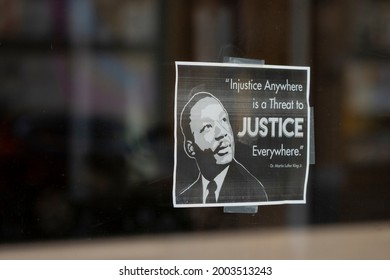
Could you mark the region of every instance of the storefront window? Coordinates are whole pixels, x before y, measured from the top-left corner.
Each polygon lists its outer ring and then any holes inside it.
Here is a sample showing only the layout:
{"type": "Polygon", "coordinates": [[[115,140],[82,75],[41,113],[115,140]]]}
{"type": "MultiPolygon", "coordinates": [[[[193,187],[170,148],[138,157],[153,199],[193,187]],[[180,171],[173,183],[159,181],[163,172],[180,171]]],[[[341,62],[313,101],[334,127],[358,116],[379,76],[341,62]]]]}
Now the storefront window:
{"type": "Polygon", "coordinates": [[[171,0],[85,1],[7,0],[0,3],[0,244],[68,239],[126,237],[178,234],[186,235],[209,231],[220,233],[251,229],[262,230],[283,229],[357,223],[388,222],[390,218],[390,143],[390,61],[390,3],[386,1],[334,1],[330,0],[302,1],[263,1],[247,0],[179,1],[171,0]],[[175,61],[223,62],[225,57],[265,60],[265,64],[297,66],[309,66],[311,71],[310,104],[313,108],[315,164],[311,164],[306,204],[261,206],[256,213],[226,213],[221,207],[177,209],[173,207],[174,123],[175,61]]]}

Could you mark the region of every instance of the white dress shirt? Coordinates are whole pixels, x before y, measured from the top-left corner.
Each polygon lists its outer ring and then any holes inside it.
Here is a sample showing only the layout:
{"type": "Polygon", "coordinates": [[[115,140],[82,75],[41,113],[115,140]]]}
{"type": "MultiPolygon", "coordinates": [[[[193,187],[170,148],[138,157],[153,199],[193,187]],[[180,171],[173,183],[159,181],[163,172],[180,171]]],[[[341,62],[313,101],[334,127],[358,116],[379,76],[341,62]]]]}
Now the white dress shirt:
{"type": "MultiPolygon", "coordinates": [[[[224,170],[217,175],[214,179],[217,185],[217,188],[215,192],[216,200],[218,203],[219,194],[223,183],[229,168],[229,166],[227,166],[224,170]]],[[[206,199],[208,195],[209,191],[208,191],[207,187],[210,181],[208,180],[202,175],[203,196],[203,203],[206,203],[206,199]]]]}

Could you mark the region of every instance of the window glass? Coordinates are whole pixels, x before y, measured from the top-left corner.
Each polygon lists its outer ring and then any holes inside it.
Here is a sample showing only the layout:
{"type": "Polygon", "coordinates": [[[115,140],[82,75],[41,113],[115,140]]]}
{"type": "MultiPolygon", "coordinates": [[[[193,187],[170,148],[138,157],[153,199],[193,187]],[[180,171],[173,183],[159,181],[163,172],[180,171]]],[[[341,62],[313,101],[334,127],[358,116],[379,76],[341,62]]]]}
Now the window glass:
{"type": "Polygon", "coordinates": [[[4,0],[0,4],[0,243],[118,236],[153,235],[163,233],[190,233],[209,230],[216,231],[292,227],[390,220],[390,129],[390,60],[390,2],[384,1],[281,0],[275,1],[235,0],[191,1],[159,0],[90,1],[4,0]],[[174,209],[172,199],[174,148],[174,120],[175,61],[222,62],[225,56],[264,60],[266,64],[311,66],[310,104],[314,109],[315,164],[311,166],[306,204],[259,207],[257,213],[224,213],[223,208],[174,209]]]}

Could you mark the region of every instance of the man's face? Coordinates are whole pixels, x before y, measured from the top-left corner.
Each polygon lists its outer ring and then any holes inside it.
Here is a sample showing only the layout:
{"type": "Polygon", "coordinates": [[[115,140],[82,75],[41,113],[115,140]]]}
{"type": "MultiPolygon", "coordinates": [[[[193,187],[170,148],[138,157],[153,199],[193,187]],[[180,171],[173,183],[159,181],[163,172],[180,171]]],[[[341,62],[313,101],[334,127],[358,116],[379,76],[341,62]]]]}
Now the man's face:
{"type": "Polygon", "coordinates": [[[221,165],[227,164],[231,162],[234,156],[234,139],[227,112],[224,108],[218,101],[211,97],[205,97],[196,103],[191,110],[190,119],[190,127],[194,137],[195,144],[198,148],[196,157],[203,156],[209,156],[210,154],[214,157],[216,164],[221,165]]]}

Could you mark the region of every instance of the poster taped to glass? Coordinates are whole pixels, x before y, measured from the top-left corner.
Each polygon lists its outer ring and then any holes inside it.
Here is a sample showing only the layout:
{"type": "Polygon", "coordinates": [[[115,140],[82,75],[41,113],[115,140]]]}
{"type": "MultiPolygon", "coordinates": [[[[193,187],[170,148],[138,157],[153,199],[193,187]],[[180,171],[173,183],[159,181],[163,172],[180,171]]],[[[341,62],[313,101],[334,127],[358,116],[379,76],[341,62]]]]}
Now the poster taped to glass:
{"type": "Polygon", "coordinates": [[[289,204],[305,203],[309,169],[310,119],[309,91],[310,83],[310,67],[305,67],[247,64],[190,62],[176,62],[175,107],[175,159],[173,179],[173,207],[253,206],[258,205],[289,204]]]}

